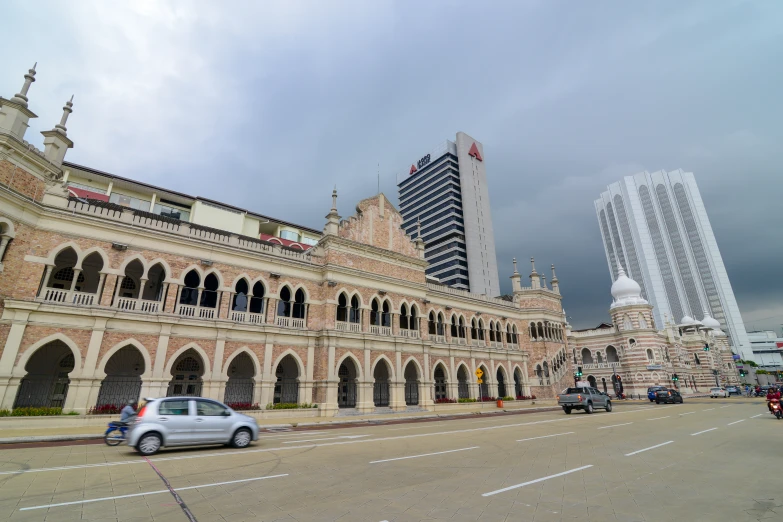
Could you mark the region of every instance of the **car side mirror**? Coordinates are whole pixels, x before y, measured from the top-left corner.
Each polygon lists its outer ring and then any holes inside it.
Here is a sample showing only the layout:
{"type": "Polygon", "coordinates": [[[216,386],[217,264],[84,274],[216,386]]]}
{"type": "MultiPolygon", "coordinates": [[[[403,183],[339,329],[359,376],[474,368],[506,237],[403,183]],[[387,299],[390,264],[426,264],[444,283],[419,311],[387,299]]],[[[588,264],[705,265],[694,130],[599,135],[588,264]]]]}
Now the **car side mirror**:
{"type": "Polygon", "coordinates": [[[229,410],[224,410],[222,415],[225,417],[227,417],[231,416],[231,411],[229,410]]]}

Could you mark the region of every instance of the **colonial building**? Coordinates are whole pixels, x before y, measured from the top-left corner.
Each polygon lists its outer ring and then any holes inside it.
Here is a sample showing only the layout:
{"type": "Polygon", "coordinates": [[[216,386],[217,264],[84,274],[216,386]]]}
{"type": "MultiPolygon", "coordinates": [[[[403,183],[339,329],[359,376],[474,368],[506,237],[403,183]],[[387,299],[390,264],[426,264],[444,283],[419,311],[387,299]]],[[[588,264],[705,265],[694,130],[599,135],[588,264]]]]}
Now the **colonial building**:
{"type": "Polygon", "coordinates": [[[686,316],[679,325],[666,323],[661,330],[656,325],[652,307],[642,296],[640,285],[626,275],[622,266],[617,260],[619,274],[611,288],[613,300],[610,310],[613,323],[600,325],[597,329],[572,331],[568,326],[568,342],[575,367],[582,370],[582,378],[600,390],[616,393],[621,390],[628,396],[646,395],[648,387],[658,385],[677,388],[683,393],[702,393],[717,385],[739,384],[739,377],[726,334],[721,331],[719,322],[708,315],[700,322],[686,316]]]}
{"type": "Polygon", "coordinates": [[[73,105],[67,102],[61,122],[44,134],[43,152],[24,141],[29,119],[36,116],[28,107],[28,91],[36,75],[32,69],[20,93],[0,102],[0,407],[53,406],[80,412],[149,396],[200,395],[239,405],[284,403],[317,404],[321,415],[334,415],[339,408],[404,410],[408,407],[431,408],[440,400],[489,396],[551,396],[571,381],[565,322],[557,278],[553,275],[550,289],[532,267],[531,286],[523,288],[515,260],[511,295],[496,297],[475,294],[427,281],[423,239],[405,234],[401,215],[381,193],[358,203],[354,216],[340,220],[335,190],[323,233],[281,222],[269,229],[263,216],[239,208],[148,185],[64,161],[66,150],[74,146],[65,127],[73,105]],[[475,378],[478,368],[484,373],[482,385],[475,378]]]}

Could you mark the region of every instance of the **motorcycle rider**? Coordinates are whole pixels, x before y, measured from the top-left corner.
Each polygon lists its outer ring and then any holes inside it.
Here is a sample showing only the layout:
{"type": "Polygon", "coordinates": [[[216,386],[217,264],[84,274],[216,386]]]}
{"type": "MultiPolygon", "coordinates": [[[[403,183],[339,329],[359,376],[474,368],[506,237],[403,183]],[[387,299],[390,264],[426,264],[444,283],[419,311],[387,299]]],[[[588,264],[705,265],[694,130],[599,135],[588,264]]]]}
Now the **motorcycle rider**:
{"type": "Polygon", "coordinates": [[[768,402],[768,408],[771,413],[773,413],[772,408],[772,400],[780,401],[781,397],[780,393],[775,387],[770,387],[767,394],[766,398],[768,402]]]}

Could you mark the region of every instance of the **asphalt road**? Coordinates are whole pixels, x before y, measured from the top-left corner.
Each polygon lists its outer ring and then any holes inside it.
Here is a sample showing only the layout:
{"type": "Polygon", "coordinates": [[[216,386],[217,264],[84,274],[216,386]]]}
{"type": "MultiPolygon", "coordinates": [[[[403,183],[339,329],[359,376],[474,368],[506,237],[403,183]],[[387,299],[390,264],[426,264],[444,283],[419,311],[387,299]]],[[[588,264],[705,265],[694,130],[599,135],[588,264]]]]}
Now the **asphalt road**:
{"type": "Polygon", "coordinates": [[[614,412],[593,414],[552,412],[496,417],[268,434],[244,451],[218,447],[163,451],[147,461],[128,448],[85,445],[0,450],[0,516],[12,520],[119,520],[388,521],[439,520],[526,521],[586,520],[709,521],[783,520],[781,475],[783,422],[772,418],[761,399],[694,399],[682,405],[616,404],[614,412]]]}

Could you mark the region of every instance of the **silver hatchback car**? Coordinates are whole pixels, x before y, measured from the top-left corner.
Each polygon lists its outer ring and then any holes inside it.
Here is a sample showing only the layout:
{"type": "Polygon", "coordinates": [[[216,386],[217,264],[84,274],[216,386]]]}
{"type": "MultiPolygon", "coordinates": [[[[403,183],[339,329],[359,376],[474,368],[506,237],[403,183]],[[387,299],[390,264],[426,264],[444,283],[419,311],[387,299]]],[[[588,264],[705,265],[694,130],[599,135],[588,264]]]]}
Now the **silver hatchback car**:
{"type": "Polygon", "coordinates": [[[239,448],[246,447],[258,439],[259,429],[256,419],[236,412],[222,403],[209,399],[197,397],[168,397],[164,398],[149,399],[130,423],[127,435],[127,444],[143,455],[152,455],[162,447],[214,444],[227,444],[239,448]]]}

